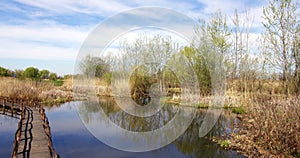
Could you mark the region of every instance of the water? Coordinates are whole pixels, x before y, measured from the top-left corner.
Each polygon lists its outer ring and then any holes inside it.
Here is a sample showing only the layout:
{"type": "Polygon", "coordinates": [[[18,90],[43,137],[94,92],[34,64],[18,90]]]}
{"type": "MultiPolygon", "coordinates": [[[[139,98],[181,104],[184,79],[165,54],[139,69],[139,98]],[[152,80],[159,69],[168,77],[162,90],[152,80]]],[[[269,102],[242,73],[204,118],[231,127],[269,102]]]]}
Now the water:
{"type": "Polygon", "coordinates": [[[7,158],[11,156],[13,145],[15,133],[16,132],[19,120],[15,118],[13,118],[6,116],[0,114],[0,158],[7,158]]]}
{"type": "MultiPolygon", "coordinates": [[[[145,152],[127,152],[115,149],[103,143],[93,136],[86,127],[85,123],[91,128],[95,127],[105,130],[108,128],[104,123],[101,127],[97,127],[99,120],[99,108],[88,107],[86,102],[69,102],[59,106],[49,107],[46,108],[46,114],[49,120],[52,134],[52,138],[54,147],[57,152],[63,158],[84,158],[82,157],[97,158],[101,157],[110,158],[135,158],[144,157],[142,158],[165,157],[179,158],[190,157],[244,157],[231,150],[228,151],[221,148],[215,143],[211,142],[208,138],[198,138],[198,129],[201,124],[201,121],[206,111],[198,111],[195,119],[184,133],[172,143],[162,148],[156,150],[145,152]],[[77,112],[77,108],[80,112],[81,118],[77,112]]],[[[172,118],[175,110],[167,106],[164,107],[165,115],[164,119],[160,119],[160,123],[148,123],[158,119],[157,116],[151,118],[141,119],[137,119],[131,116],[125,114],[119,109],[115,107],[113,102],[108,99],[101,100],[101,106],[112,121],[123,128],[135,131],[147,131],[161,127],[172,118]]],[[[12,149],[14,134],[19,120],[0,115],[0,158],[10,157],[12,149]]],[[[223,134],[227,132],[232,132],[231,128],[227,128],[237,120],[222,116],[219,120],[215,128],[208,134],[210,136],[223,134]]],[[[113,133],[108,133],[105,136],[115,139],[113,133]]]]}
{"type": "MultiPolygon", "coordinates": [[[[92,127],[99,125],[94,122],[100,122],[99,117],[97,117],[99,109],[90,107],[84,102],[70,102],[58,107],[48,108],[46,113],[50,121],[50,125],[52,130],[53,141],[54,147],[61,157],[74,157],[79,158],[87,157],[91,158],[102,157],[108,158],[131,157],[152,157],[170,157],[174,158],[191,157],[244,157],[233,151],[228,151],[221,148],[215,143],[211,142],[208,138],[198,138],[198,129],[201,124],[201,118],[203,118],[203,112],[197,112],[196,118],[184,134],[177,139],[172,143],[162,148],[153,151],[143,152],[127,152],[115,149],[106,145],[93,136],[85,126],[84,124],[88,123],[91,129],[92,127]],[[81,119],[75,108],[78,108],[80,112],[85,112],[81,114],[82,118],[81,119]]],[[[129,116],[124,116],[123,112],[111,103],[105,104],[102,107],[111,120],[123,128],[133,131],[146,131],[160,127],[163,124],[157,124],[153,126],[142,123],[148,121],[142,120],[137,120],[129,116]],[[121,121],[119,120],[126,120],[125,123],[121,121]]],[[[227,127],[235,121],[232,117],[229,119],[223,116],[217,124],[219,126],[214,128],[208,135],[219,135],[226,132],[231,132],[231,128],[227,127]]],[[[104,123],[104,127],[94,127],[105,130],[108,128],[104,123]]],[[[172,114],[169,114],[170,118],[165,119],[167,120],[171,119],[172,114]]],[[[107,137],[111,137],[114,139],[108,132],[107,137]]],[[[125,143],[121,141],[120,143],[125,143]]]]}

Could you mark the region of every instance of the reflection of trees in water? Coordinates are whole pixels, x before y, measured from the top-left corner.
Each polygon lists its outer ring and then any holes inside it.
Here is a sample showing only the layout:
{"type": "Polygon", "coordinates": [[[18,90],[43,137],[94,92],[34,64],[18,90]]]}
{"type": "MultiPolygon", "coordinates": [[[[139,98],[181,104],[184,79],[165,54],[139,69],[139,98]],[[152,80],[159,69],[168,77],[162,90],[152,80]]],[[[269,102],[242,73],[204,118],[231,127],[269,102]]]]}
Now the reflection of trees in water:
{"type": "Polygon", "coordinates": [[[184,134],[179,137],[174,143],[178,149],[179,150],[183,153],[188,155],[192,157],[239,157],[239,156],[236,152],[232,151],[227,151],[220,148],[217,144],[210,141],[209,137],[214,136],[219,136],[223,134],[224,134],[226,128],[232,124],[232,119],[225,117],[227,116],[221,115],[220,117],[213,129],[208,133],[206,138],[202,138],[198,137],[199,129],[200,126],[205,115],[205,111],[198,111],[196,116],[194,120],[184,134]]]}
{"type": "MultiPolygon", "coordinates": [[[[159,128],[165,125],[174,117],[177,112],[178,108],[174,106],[168,106],[170,105],[163,106],[161,111],[150,117],[138,117],[128,114],[121,109],[115,102],[113,97],[103,97],[98,99],[99,103],[83,102],[83,106],[80,106],[79,111],[82,116],[85,123],[89,123],[91,121],[96,121],[94,116],[102,109],[110,119],[113,122],[117,125],[125,129],[132,131],[138,131],[140,132],[154,130],[159,128]]],[[[209,137],[214,136],[220,136],[226,132],[227,133],[232,132],[229,126],[233,123],[233,119],[231,119],[224,115],[220,115],[220,116],[214,127],[208,134],[209,137]]],[[[189,127],[189,131],[191,128],[195,130],[193,135],[197,135],[198,130],[206,113],[206,110],[199,110],[195,116],[194,120],[189,127]]]]}
{"type": "MultiPolygon", "coordinates": [[[[85,123],[94,122],[101,117],[95,117],[101,108],[112,121],[119,126],[130,131],[134,131],[141,132],[154,130],[159,128],[163,126],[169,122],[174,116],[177,112],[177,108],[173,106],[164,106],[160,112],[151,117],[144,117],[146,118],[132,116],[121,110],[115,103],[113,98],[100,98],[99,103],[94,103],[94,105],[90,105],[93,103],[85,102],[84,101],[83,106],[80,106],[80,114],[83,116],[85,123]]],[[[196,114],[194,119],[187,130],[177,139],[174,143],[178,149],[183,153],[188,155],[192,157],[237,157],[236,152],[228,151],[221,149],[216,143],[212,143],[208,138],[199,138],[198,136],[200,127],[203,119],[206,113],[206,110],[199,110],[196,114]]],[[[213,129],[208,133],[208,137],[216,136],[220,136],[226,132],[231,132],[228,127],[233,124],[235,120],[223,115],[222,114],[213,129]]],[[[160,135],[160,138],[150,138],[158,141],[163,141],[170,137],[174,132],[182,127],[184,122],[176,122],[176,124],[172,125],[172,129],[171,129],[160,135]]],[[[145,138],[145,142],[147,142],[147,138],[145,138]]]]}
{"type": "MultiPolygon", "coordinates": [[[[118,107],[112,97],[108,97],[106,98],[100,98],[99,100],[99,104],[91,105],[87,105],[83,106],[84,108],[85,113],[87,113],[84,118],[89,117],[89,113],[93,113],[95,114],[102,108],[104,112],[109,118],[109,119],[117,125],[121,127],[130,131],[134,131],[141,132],[149,131],[157,129],[163,126],[169,122],[174,116],[179,108],[172,106],[163,106],[161,111],[150,117],[138,117],[128,114],[118,107]]],[[[86,102],[85,102],[84,104],[90,104],[86,102]]],[[[85,119],[89,121],[89,118],[85,119]]]]}

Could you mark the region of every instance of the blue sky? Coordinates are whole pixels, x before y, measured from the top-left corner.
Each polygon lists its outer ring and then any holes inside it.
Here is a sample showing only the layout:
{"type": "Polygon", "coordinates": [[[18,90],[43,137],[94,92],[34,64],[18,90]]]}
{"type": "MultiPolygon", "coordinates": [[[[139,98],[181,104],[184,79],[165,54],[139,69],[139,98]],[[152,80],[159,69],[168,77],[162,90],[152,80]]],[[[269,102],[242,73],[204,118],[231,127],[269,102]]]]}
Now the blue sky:
{"type": "MultiPolygon", "coordinates": [[[[29,66],[34,66],[40,69],[48,69],[59,74],[69,74],[73,73],[74,64],[81,45],[90,32],[100,23],[104,20],[118,13],[138,7],[155,6],[160,7],[164,7],[175,10],[188,16],[195,20],[200,18],[208,20],[209,15],[219,9],[229,17],[233,15],[235,9],[241,12],[246,9],[249,9],[251,14],[255,18],[253,24],[253,31],[262,27],[261,22],[262,8],[267,5],[267,1],[261,0],[164,0],[153,0],[148,2],[133,0],[109,0],[111,1],[103,0],[38,0],[1,0],[0,7],[0,66],[6,67],[10,69],[24,69],[29,66]]],[[[118,25],[110,29],[117,29],[118,25]]],[[[175,18],[174,23],[177,23],[175,18]]],[[[164,20],[162,18],[157,20],[164,20]]]]}

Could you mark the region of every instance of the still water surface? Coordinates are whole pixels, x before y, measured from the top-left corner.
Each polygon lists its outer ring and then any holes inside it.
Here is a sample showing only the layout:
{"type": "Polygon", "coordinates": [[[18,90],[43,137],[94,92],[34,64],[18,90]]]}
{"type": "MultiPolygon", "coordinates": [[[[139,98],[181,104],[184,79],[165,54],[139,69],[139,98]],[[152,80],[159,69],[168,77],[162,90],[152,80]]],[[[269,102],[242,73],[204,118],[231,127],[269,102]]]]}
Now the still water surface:
{"type": "MultiPolygon", "coordinates": [[[[99,125],[92,122],[98,122],[97,117],[99,109],[92,106],[88,106],[86,102],[70,102],[59,107],[47,108],[47,115],[50,121],[51,125],[54,146],[58,153],[63,157],[89,157],[93,158],[100,157],[117,157],[115,158],[124,157],[152,157],[176,157],[180,158],[185,157],[243,157],[233,151],[228,151],[220,148],[216,143],[212,143],[208,138],[198,138],[199,127],[204,114],[203,112],[197,112],[196,118],[184,134],[177,139],[172,143],[162,148],[153,151],[145,152],[137,152],[139,153],[121,151],[108,146],[97,139],[87,130],[84,124],[89,124],[89,126],[95,126],[99,125]],[[77,112],[76,108],[78,108],[81,118],[77,112]]],[[[133,131],[145,131],[150,130],[153,128],[159,128],[162,124],[158,124],[153,126],[149,125],[149,120],[140,120],[136,119],[131,116],[124,116],[123,112],[119,109],[110,101],[104,102],[102,99],[101,106],[104,110],[111,120],[123,128],[133,131]]],[[[227,132],[231,132],[231,128],[227,128],[237,120],[229,117],[221,116],[216,126],[208,135],[219,135],[227,132]]],[[[101,129],[105,130],[108,127],[104,125],[101,129]]],[[[166,116],[172,116],[172,109],[170,113],[166,116]]]]}
{"type": "Polygon", "coordinates": [[[13,146],[15,132],[17,128],[19,120],[15,118],[13,118],[6,116],[0,114],[0,158],[9,158],[11,155],[12,150],[13,146]]]}
{"type": "MultiPolygon", "coordinates": [[[[49,107],[45,108],[50,124],[52,135],[53,144],[56,151],[63,158],[97,158],[101,157],[108,158],[137,158],[141,157],[145,158],[162,157],[182,158],[187,157],[244,157],[233,151],[228,151],[220,148],[217,144],[212,142],[207,138],[198,138],[198,130],[205,112],[198,111],[194,120],[184,134],[170,144],[162,148],[153,151],[145,152],[126,152],[115,149],[106,145],[93,136],[85,126],[85,124],[89,124],[89,126],[98,126],[95,122],[99,121],[97,115],[99,115],[98,108],[92,108],[85,102],[70,102],[57,106],[49,107]],[[81,118],[77,111],[81,113],[81,118]]],[[[140,120],[126,116],[110,101],[101,101],[102,107],[109,117],[114,122],[123,128],[135,131],[147,131],[162,126],[164,123],[149,125],[150,118],[147,120],[140,120]],[[119,120],[126,120],[125,123],[119,120]],[[144,123],[148,121],[148,125],[144,123]]],[[[14,135],[17,125],[18,120],[0,115],[0,158],[10,157],[14,135]]],[[[219,135],[227,132],[231,132],[231,128],[227,128],[237,121],[235,118],[221,116],[218,122],[212,131],[207,135],[219,135]]],[[[173,111],[166,107],[164,111],[168,113],[166,120],[171,119],[173,111]]],[[[104,126],[99,128],[105,129],[108,128],[104,126]]],[[[151,119],[157,119],[155,116],[151,119]]]]}

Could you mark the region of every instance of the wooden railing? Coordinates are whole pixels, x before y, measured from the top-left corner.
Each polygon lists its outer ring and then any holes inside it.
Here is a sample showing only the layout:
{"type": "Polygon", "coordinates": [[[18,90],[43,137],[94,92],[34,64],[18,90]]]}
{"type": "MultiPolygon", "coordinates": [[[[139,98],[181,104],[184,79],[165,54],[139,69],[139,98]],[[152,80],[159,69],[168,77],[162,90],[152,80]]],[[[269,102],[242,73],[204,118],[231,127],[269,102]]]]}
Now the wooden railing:
{"type": "Polygon", "coordinates": [[[16,157],[18,150],[20,138],[21,137],[22,123],[25,117],[25,110],[24,106],[21,106],[21,110],[20,121],[19,121],[17,130],[15,134],[15,137],[13,145],[13,151],[11,157],[14,158],[16,157]]]}
{"type": "Polygon", "coordinates": [[[19,121],[17,130],[14,137],[15,137],[13,145],[13,150],[11,156],[13,158],[17,157],[19,145],[21,136],[22,124],[25,118],[26,108],[36,108],[38,109],[41,116],[42,121],[44,130],[45,130],[45,134],[47,135],[48,147],[52,158],[59,158],[59,156],[56,152],[53,147],[52,141],[52,137],[48,119],[46,116],[45,111],[41,105],[37,102],[28,102],[18,99],[20,100],[15,99],[11,99],[7,97],[0,97],[0,105],[2,102],[3,107],[8,107],[8,106],[12,108],[11,111],[13,114],[13,108],[17,110],[17,106],[21,112],[20,115],[20,121],[19,121]],[[30,106],[25,106],[27,105],[32,105],[30,106]]]}
{"type": "Polygon", "coordinates": [[[43,109],[42,106],[39,106],[39,111],[41,115],[42,121],[43,119],[43,126],[48,139],[48,145],[50,153],[53,158],[58,158],[60,157],[56,152],[53,147],[52,139],[51,130],[50,128],[48,119],[45,113],[44,107],[43,109]]]}
{"type": "Polygon", "coordinates": [[[23,105],[23,101],[21,100],[17,100],[11,99],[7,97],[0,97],[0,106],[2,106],[2,113],[0,114],[15,118],[19,118],[21,110],[20,110],[22,105],[23,105]],[[20,102],[21,104],[19,104],[20,102]]]}

